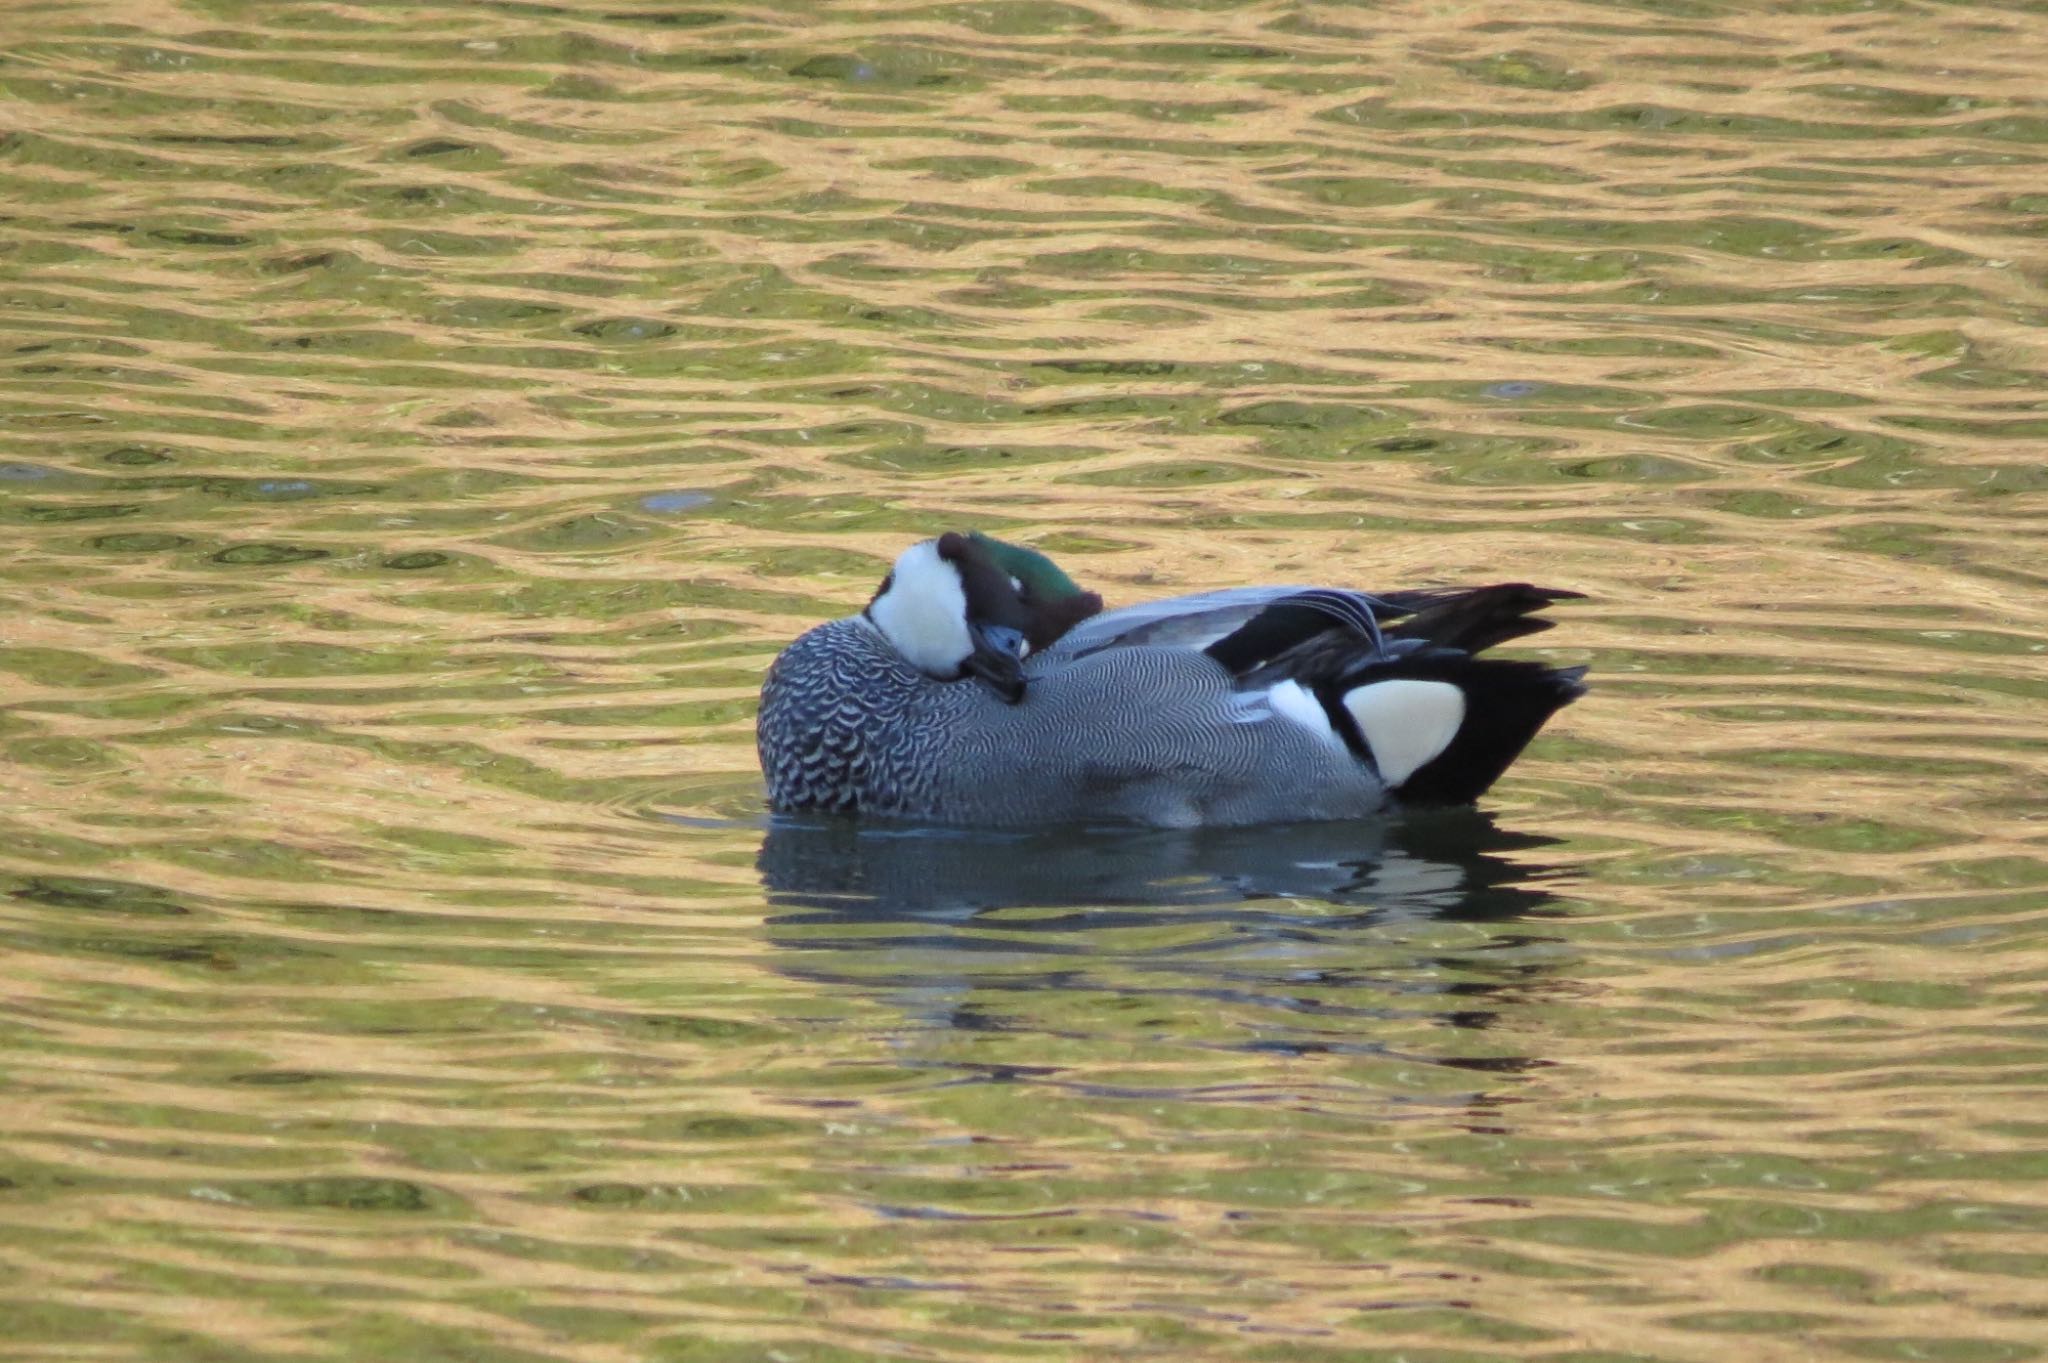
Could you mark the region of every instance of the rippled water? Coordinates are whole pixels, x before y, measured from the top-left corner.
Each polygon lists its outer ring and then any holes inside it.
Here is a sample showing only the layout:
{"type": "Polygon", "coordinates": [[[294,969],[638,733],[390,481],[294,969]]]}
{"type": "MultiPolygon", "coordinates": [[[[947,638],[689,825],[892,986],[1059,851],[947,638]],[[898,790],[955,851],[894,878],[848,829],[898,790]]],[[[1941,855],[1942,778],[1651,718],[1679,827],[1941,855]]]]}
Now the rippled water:
{"type": "Polygon", "coordinates": [[[2048,593],[2048,19],[2033,5],[963,3],[713,6],[124,0],[10,5],[0,17],[0,300],[0,933],[0,1336],[17,1359],[754,1359],[2019,1360],[2048,1342],[2048,910],[2042,852],[2048,593]],[[757,677],[782,640],[859,602],[907,539],[970,523],[1039,543],[1112,599],[1309,576],[1370,587],[1529,578],[1590,593],[1540,645],[1596,682],[1474,815],[1375,828],[1097,839],[855,832],[762,817],[750,726],[757,677]]]}

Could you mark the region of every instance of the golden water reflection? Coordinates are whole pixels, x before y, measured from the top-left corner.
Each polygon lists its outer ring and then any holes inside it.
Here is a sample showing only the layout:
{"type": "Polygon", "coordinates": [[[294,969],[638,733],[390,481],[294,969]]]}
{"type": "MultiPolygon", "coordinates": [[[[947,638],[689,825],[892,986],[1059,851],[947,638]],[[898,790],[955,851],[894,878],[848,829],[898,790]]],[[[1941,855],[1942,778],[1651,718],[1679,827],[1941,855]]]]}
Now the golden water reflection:
{"type": "Polygon", "coordinates": [[[0,912],[9,986],[0,1009],[0,1320],[21,1358],[501,1357],[618,1360],[1078,1357],[2013,1361],[2040,1356],[2048,1246],[2042,1172],[2044,498],[2043,19],[2024,7],[1592,5],[1003,3],[702,8],[128,1],[7,13],[0,431],[0,912]],[[751,717],[761,667],[801,627],[858,605],[906,539],[970,523],[1035,542],[1112,599],[1308,577],[1372,587],[1527,577],[1586,592],[1539,651],[1596,682],[1468,822],[1373,829],[1007,841],[771,823],[761,812],[751,717]]]}

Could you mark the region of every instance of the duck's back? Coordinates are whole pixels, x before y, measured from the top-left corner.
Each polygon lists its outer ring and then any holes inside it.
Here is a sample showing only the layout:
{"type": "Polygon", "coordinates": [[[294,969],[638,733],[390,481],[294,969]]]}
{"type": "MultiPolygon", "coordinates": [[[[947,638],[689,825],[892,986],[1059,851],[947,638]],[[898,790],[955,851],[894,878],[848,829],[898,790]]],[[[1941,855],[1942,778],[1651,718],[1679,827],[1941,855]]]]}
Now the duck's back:
{"type": "Polygon", "coordinates": [[[1162,826],[1227,825],[1357,816],[1381,809],[1386,793],[1374,773],[1342,749],[1273,710],[1264,694],[1240,692],[1225,668],[1201,652],[1176,646],[1122,646],[1073,661],[1051,656],[1026,671],[1030,689],[1022,705],[1000,707],[957,741],[968,759],[950,764],[940,779],[944,799],[971,822],[1029,824],[1058,818],[1128,820],[1162,826]]]}
{"type": "Polygon", "coordinates": [[[1075,659],[1056,652],[1026,664],[1026,699],[1012,706],[973,681],[938,682],[911,668],[858,617],[813,629],[779,657],[764,687],[758,738],[772,802],[777,809],[849,812],[991,826],[1116,819],[1173,827],[1357,816],[1381,809],[1386,792],[1372,770],[1345,751],[1274,711],[1264,694],[1239,692],[1225,668],[1200,651],[1178,646],[1129,645],[1075,659]]]}

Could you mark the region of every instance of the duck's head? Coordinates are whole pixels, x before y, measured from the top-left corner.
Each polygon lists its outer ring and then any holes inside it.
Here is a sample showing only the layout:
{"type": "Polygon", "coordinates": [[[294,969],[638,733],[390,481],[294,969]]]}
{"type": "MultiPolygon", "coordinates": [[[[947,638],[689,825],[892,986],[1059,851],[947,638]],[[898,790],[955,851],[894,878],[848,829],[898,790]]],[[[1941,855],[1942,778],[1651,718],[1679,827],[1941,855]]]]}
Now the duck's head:
{"type": "Polygon", "coordinates": [[[997,567],[988,552],[965,535],[950,533],[921,542],[902,552],[863,613],[905,660],[932,678],[947,682],[973,676],[1011,705],[1023,699],[1022,659],[1029,653],[1029,613],[1012,578],[997,567]]]}
{"type": "Polygon", "coordinates": [[[1080,622],[1102,612],[1104,602],[1099,594],[1083,590],[1045,554],[1025,546],[1006,543],[975,530],[966,537],[986,554],[994,565],[1008,575],[1028,614],[1027,638],[1033,652],[1046,648],[1080,622]]]}
{"type": "Polygon", "coordinates": [[[1023,660],[1102,607],[1100,597],[1080,590],[1042,554],[979,534],[948,533],[909,547],[900,556],[863,613],[904,659],[933,679],[951,681],[972,677],[1012,705],[1024,699],[1023,660]]]}

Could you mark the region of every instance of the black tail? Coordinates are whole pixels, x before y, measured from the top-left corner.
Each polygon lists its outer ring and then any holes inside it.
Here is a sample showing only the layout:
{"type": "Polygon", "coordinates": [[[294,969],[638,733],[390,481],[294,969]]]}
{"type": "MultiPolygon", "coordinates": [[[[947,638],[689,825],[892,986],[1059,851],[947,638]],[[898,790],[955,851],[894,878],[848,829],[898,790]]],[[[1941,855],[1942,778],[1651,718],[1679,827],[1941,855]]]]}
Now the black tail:
{"type": "Polygon", "coordinates": [[[1556,711],[1585,693],[1584,668],[1558,669],[1536,662],[1477,658],[1484,649],[1549,629],[1555,623],[1536,614],[1556,601],[1582,598],[1577,592],[1512,583],[1469,589],[1426,589],[1375,596],[1333,591],[1302,592],[1281,599],[1206,650],[1250,689],[1293,680],[1315,692],[1333,728],[1362,760],[1369,761],[1405,804],[1469,804],[1492,785],[1556,711]]]}
{"type": "MultiPolygon", "coordinates": [[[[1485,659],[1447,650],[1360,664],[1339,684],[1317,689],[1339,732],[1370,758],[1405,805],[1448,805],[1471,803],[1486,791],[1505,771],[1555,712],[1584,694],[1584,667],[1557,669],[1532,661],[1485,659]],[[1373,688],[1400,681],[1448,684],[1463,697],[1462,713],[1440,750],[1405,772],[1384,758],[1394,756],[1395,744],[1413,740],[1398,726],[1382,742],[1388,754],[1375,753],[1369,735],[1376,729],[1370,710],[1380,694],[1373,688]]],[[[1395,713],[1382,722],[1400,725],[1401,717],[1395,713]]]]}

